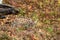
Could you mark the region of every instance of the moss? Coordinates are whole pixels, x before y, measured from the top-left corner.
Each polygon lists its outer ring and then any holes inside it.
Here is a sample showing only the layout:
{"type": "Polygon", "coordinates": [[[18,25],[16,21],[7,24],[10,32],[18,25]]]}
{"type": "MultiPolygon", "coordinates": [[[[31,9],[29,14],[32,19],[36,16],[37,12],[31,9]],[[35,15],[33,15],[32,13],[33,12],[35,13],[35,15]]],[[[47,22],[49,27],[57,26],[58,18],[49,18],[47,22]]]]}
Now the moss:
{"type": "Polygon", "coordinates": [[[4,34],[0,35],[0,40],[12,40],[7,34],[3,33],[4,34]]]}

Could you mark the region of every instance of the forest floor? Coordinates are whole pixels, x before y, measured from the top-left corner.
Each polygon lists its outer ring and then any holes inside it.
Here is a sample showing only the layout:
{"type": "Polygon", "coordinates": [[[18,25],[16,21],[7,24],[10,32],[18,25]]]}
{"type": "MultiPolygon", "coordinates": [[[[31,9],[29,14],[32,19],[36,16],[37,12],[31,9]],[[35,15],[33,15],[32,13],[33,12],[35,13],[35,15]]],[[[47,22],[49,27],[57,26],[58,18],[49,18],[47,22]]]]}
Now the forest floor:
{"type": "Polygon", "coordinates": [[[10,0],[6,0],[2,2],[8,4],[15,6],[18,10],[19,8],[19,12],[20,11],[18,15],[6,15],[6,18],[4,19],[0,19],[0,25],[1,23],[0,28],[0,40],[60,40],[60,1],[58,0],[14,0],[10,1],[12,0],[8,1],[10,0]]]}

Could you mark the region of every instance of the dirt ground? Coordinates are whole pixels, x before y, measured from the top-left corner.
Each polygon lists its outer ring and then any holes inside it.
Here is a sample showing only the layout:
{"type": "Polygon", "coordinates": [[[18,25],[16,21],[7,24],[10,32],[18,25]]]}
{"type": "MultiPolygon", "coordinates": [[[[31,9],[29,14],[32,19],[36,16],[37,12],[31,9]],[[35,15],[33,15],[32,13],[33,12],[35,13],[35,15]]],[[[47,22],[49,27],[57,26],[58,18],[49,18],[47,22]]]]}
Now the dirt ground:
{"type": "Polygon", "coordinates": [[[13,6],[17,9],[19,9],[19,11],[20,11],[18,15],[4,15],[7,17],[4,19],[0,19],[0,40],[60,40],[60,1],[58,0],[3,0],[4,5],[5,4],[8,4],[13,6]]]}

